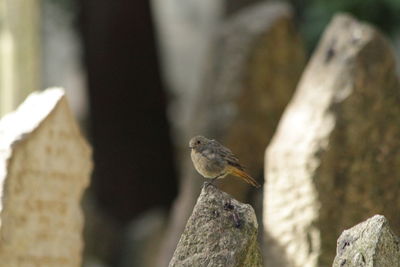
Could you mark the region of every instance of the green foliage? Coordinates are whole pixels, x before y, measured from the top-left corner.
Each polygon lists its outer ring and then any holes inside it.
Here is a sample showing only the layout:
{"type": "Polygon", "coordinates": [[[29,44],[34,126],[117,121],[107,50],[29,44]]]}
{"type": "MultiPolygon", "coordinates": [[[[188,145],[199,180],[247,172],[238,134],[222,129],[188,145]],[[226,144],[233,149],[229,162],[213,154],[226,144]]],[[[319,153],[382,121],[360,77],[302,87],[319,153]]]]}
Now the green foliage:
{"type": "Polygon", "coordinates": [[[329,22],[334,14],[341,12],[346,12],[351,14],[361,20],[366,21],[374,25],[390,36],[392,36],[399,31],[400,23],[400,0],[311,0],[307,1],[297,0],[292,0],[292,2],[299,11],[301,23],[300,28],[304,35],[305,36],[308,48],[311,49],[315,46],[323,30],[329,22]]]}
{"type": "Polygon", "coordinates": [[[75,12],[76,6],[76,1],[74,0],[43,0],[45,1],[53,3],[59,6],[66,11],[67,11],[71,13],[75,12]]]}

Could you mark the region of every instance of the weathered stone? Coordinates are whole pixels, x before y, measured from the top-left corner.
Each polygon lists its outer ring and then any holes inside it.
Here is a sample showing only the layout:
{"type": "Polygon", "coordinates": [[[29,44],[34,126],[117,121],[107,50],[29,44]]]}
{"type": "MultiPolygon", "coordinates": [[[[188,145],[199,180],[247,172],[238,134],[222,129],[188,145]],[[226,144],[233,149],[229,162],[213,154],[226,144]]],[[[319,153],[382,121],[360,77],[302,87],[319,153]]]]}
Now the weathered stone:
{"type": "Polygon", "coordinates": [[[391,267],[400,266],[400,240],[393,232],[390,228],[388,223],[385,217],[380,215],[375,215],[375,216],[343,232],[337,242],[337,254],[332,267],[358,267],[362,266],[375,267],[391,267]]]}
{"type": "Polygon", "coordinates": [[[374,214],[381,213],[394,223],[395,228],[400,229],[400,199],[398,195],[400,188],[400,181],[398,171],[400,164],[400,127],[400,89],[393,52],[387,41],[379,32],[369,25],[359,22],[346,15],[337,15],[327,29],[300,82],[294,97],[285,111],[272,142],[266,151],[265,170],[266,182],[264,196],[264,224],[266,244],[266,260],[269,266],[331,266],[335,253],[335,242],[341,231],[374,214]]]}
{"type": "Polygon", "coordinates": [[[0,122],[0,183],[1,187],[0,218],[0,266],[8,267],[19,266],[80,266],[83,246],[81,233],[83,226],[83,217],[80,206],[81,195],[89,183],[89,176],[92,168],[91,159],[91,149],[81,135],[69,108],[62,89],[51,89],[41,93],[34,93],[14,112],[4,117],[0,122]]]}
{"type": "Polygon", "coordinates": [[[262,265],[261,255],[257,241],[257,231],[258,225],[254,210],[250,205],[241,203],[232,198],[232,197],[213,186],[208,186],[205,184],[199,197],[197,203],[182,235],[169,266],[177,266],[181,267],[188,266],[228,266],[232,267],[247,266],[257,267],[262,265]]]}
{"type": "MultiPolygon", "coordinates": [[[[196,196],[203,178],[194,170],[187,147],[190,138],[199,134],[216,139],[231,149],[240,159],[252,176],[261,178],[263,170],[263,157],[264,149],[272,136],[283,110],[292,95],[305,62],[303,46],[296,30],[293,25],[293,17],[289,7],[281,3],[263,3],[242,11],[225,23],[220,30],[212,54],[208,60],[209,64],[203,90],[196,97],[196,102],[191,105],[189,124],[186,127],[182,143],[181,172],[182,177],[179,196],[174,205],[161,258],[169,260],[178,241],[180,235],[196,201],[196,196]]],[[[219,182],[218,186],[241,201],[247,200],[251,186],[235,178],[228,177],[219,182]]],[[[159,262],[159,266],[165,266],[166,262],[159,262]]]]}

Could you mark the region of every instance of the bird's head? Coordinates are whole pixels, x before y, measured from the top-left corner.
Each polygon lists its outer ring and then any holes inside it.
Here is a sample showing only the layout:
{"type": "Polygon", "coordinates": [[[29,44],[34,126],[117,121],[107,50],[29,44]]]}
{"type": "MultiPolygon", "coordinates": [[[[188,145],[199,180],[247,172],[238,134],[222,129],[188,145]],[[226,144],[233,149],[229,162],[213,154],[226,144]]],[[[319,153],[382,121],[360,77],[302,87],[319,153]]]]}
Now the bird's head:
{"type": "Polygon", "coordinates": [[[209,143],[210,140],[202,136],[196,136],[192,138],[189,143],[189,148],[194,150],[197,151],[201,150],[201,148],[202,148],[209,143]]]}

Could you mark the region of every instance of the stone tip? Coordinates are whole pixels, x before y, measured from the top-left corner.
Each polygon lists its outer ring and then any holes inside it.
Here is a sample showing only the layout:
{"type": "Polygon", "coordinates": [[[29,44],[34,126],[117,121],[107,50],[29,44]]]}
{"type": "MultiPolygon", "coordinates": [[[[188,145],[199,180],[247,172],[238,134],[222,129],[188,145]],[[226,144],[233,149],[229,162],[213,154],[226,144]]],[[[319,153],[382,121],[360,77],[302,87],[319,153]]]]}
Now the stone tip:
{"type": "Polygon", "coordinates": [[[189,264],[209,266],[262,266],[261,261],[261,256],[257,242],[257,230],[258,226],[254,210],[250,205],[239,202],[226,193],[216,187],[205,182],[192,214],[188,221],[169,266],[186,266],[189,264]]]}
{"type": "Polygon", "coordinates": [[[344,231],[340,236],[337,242],[337,254],[334,260],[333,267],[346,266],[382,266],[386,267],[396,266],[400,266],[400,241],[390,228],[387,219],[381,215],[374,215],[374,216],[358,224],[351,228],[344,231]]]}

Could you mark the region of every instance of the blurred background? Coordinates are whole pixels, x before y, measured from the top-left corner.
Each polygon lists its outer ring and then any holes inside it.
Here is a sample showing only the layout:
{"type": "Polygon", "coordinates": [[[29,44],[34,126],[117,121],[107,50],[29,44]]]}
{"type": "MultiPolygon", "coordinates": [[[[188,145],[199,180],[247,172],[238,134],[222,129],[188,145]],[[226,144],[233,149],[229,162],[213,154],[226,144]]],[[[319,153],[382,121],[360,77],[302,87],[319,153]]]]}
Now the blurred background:
{"type": "MultiPolygon", "coordinates": [[[[295,68],[281,75],[288,80],[287,91],[279,106],[264,119],[274,118],[269,125],[272,130],[267,135],[262,127],[249,130],[246,126],[237,126],[247,118],[241,117],[230,126],[222,125],[231,123],[233,110],[213,110],[220,102],[233,101],[236,109],[248,111],[250,117],[262,110],[262,102],[253,109],[236,102],[227,90],[235,87],[235,83],[248,84],[240,75],[251,76],[255,70],[263,72],[263,67],[246,65],[249,57],[240,58],[243,70],[230,69],[230,58],[236,58],[232,35],[241,35],[241,28],[235,26],[248,11],[268,1],[246,0],[134,0],[0,0],[0,111],[2,115],[12,110],[31,92],[53,86],[61,86],[66,89],[70,104],[87,138],[93,146],[94,168],[92,182],[83,202],[86,217],[84,266],[163,266],[170,257],[188,215],[200,190],[202,179],[196,174],[188,161],[189,155],[187,144],[190,137],[196,134],[208,135],[230,145],[261,183],[263,154],[281,113],[293,91],[306,61],[314,49],[324,28],[334,14],[340,11],[351,13],[360,19],[372,23],[390,37],[398,51],[400,23],[400,0],[294,0],[287,2],[293,19],[287,30],[293,33],[293,54],[288,53],[286,63],[290,65],[295,62],[295,68]],[[250,135],[250,142],[257,150],[256,155],[245,156],[251,149],[244,145],[242,136],[250,135]],[[223,90],[220,85],[228,75],[233,75],[223,90]]],[[[261,193],[240,184],[232,185],[223,180],[221,186],[241,200],[253,203],[261,219],[261,193]]],[[[280,50],[278,41],[275,47],[268,47],[266,54],[280,50]]]]}

